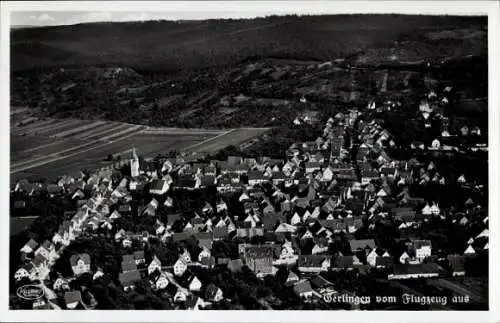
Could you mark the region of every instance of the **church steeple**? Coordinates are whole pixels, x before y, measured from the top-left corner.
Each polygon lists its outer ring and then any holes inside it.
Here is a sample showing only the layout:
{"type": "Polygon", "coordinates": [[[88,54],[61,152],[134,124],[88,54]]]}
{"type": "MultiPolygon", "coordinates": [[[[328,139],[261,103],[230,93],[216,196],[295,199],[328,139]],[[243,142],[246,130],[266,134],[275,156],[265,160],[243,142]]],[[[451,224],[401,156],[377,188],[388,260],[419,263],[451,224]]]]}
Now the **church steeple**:
{"type": "Polygon", "coordinates": [[[138,161],[138,156],[137,156],[135,147],[133,147],[132,151],[132,155],[133,159],[138,161]]]}
{"type": "Polygon", "coordinates": [[[135,147],[133,147],[132,152],[132,158],[130,161],[130,165],[131,175],[132,177],[136,177],[139,176],[139,159],[137,155],[135,147]]]}

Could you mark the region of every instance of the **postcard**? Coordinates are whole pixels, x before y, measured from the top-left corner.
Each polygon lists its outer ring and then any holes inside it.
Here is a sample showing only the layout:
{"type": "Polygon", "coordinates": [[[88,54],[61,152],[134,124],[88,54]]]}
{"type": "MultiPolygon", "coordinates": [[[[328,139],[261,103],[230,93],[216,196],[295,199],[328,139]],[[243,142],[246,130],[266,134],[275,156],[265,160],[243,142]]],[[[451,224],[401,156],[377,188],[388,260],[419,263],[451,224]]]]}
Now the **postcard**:
{"type": "Polygon", "coordinates": [[[8,248],[2,257],[4,316],[8,321],[71,321],[300,322],[360,321],[495,322],[497,237],[498,187],[498,78],[498,2],[277,1],[273,2],[2,2],[2,101],[5,147],[5,209],[2,239],[8,248]]]}

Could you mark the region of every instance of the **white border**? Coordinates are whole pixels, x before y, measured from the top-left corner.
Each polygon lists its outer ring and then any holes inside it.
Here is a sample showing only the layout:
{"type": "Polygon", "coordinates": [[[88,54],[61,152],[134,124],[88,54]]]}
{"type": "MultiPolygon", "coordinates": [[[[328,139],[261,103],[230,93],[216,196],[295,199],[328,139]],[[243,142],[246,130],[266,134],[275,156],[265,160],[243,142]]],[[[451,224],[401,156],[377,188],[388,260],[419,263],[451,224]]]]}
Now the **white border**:
{"type": "MultiPolygon", "coordinates": [[[[411,14],[488,15],[489,49],[489,176],[490,180],[489,195],[490,229],[490,277],[489,281],[490,301],[490,311],[474,312],[462,312],[358,311],[251,311],[79,311],[78,313],[69,311],[8,311],[8,287],[0,288],[0,317],[2,321],[38,321],[42,322],[77,321],[118,321],[127,322],[140,321],[159,322],[166,321],[189,322],[327,322],[335,321],[358,322],[381,321],[388,322],[441,322],[445,321],[462,322],[494,322],[500,320],[498,309],[498,254],[499,198],[499,136],[500,122],[498,92],[500,88],[499,75],[499,3],[495,1],[311,1],[271,1],[214,2],[202,1],[195,4],[191,1],[179,2],[134,2],[130,1],[96,2],[85,1],[79,2],[1,2],[1,66],[0,93],[2,121],[0,140],[5,153],[0,154],[0,176],[3,192],[0,196],[2,210],[0,236],[2,246],[9,246],[9,212],[8,185],[10,177],[9,170],[9,92],[9,11],[173,11],[177,12],[194,11],[202,12],[232,11],[237,18],[242,12],[257,15],[296,13],[300,14],[355,13],[392,13],[411,14]]],[[[0,271],[2,281],[8,282],[8,253],[4,250],[0,257],[0,271]]]]}

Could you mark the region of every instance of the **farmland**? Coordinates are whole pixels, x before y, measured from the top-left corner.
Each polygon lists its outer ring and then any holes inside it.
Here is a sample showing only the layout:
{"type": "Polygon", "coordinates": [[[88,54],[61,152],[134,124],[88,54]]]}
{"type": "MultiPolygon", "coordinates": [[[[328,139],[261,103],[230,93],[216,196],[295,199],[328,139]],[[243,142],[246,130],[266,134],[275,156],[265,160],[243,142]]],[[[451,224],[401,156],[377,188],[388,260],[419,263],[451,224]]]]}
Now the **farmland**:
{"type": "Polygon", "coordinates": [[[13,182],[23,178],[34,179],[54,179],[61,175],[83,169],[93,169],[109,165],[111,161],[105,160],[108,155],[125,159],[130,156],[131,148],[135,146],[141,156],[148,157],[153,157],[159,154],[166,154],[171,151],[191,151],[212,153],[229,145],[234,145],[242,143],[251,139],[266,131],[267,128],[222,130],[165,128],[152,128],[139,125],[114,122],[68,119],[34,118],[29,111],[13,108],[11,115],[11,178],[13,182]],[[29,119],[28,123],[22,122],[29,119]]]}

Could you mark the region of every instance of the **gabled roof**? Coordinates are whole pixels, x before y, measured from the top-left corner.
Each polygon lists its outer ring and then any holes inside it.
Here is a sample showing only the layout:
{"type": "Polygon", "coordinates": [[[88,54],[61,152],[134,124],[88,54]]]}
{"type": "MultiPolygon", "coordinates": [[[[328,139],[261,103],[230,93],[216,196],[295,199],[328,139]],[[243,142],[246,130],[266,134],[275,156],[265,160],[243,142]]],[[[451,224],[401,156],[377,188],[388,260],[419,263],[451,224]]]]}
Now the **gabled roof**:
{"type": "Polygon", "coordinates": [[[417,249],[419,249],[424,246],[432,246],[432,244],[430,240],[413,240],[412,242],[414,247],[417,249]]]}
{"type": "Polygon", "coordinates": [[[246,256],[254,259],[267,258],[276,258],[279,256],[280,250],[279,245],[250,245],[252,246],[247,246],[245,249],[245,254],[246,256]]]}
{"type": "Polygon", "coordinates": [[[72,255],[70,258],[70,262],[71,266],[75,266],[80,259],[86,264],[90,264],[91,260],[89,254],[85,253],[80,254],[72,255]]]}
{"type": "Polygon", "coordinates": [[[38,243],[35,240],[31,239],[24,245],[32,249],[33,250],[34,250],[38,247],[38,243]]]}
{"type": "Polygon", "coordinates": [[[243,268],[243,263],[241,259],[237,259],[233,260],[230,260],[227,265],[227,267],[230,271],[234,273],[237,272],[241,271],[242,266],[243,268]]]}
{"type": "Polygon", "coordinates": [[[313,290],[309,281],[305,280],[295,284],[293,288],[295,293],[299,295],[305,293],[313,292],[313,290]]]}
{"type": "Polygon", "coordinates": [[[327,280],[320,275],[318,275],[311,279],[310,280],[311,285],[315,288],[322,288],[330,286],[333,286],[333,283],[327,280]]]}
{"type": "Polygon", "coordinates": [[[249,180],[261,180],[265,178],[264,173],[266,172],[260,171],[250,171],[247,173],[248,179],[249,180]]]}
{"type": "Polygon", "coordinates": [[[326,260],[331,260],[331,256],[321,255],[300,255],[298,259],[297,264],[299,267],[321,267],[322,263],[326,260]]]}
{"type": "Polygon", "coordinates": [[[352,268],[354,264],[354,257],[352,256],[346,256],[338,255],[333,258],[333,261],[331,265],[332,268],[352,268]]]}
{"type": "Polygon", "coordinates": [[[119,280],[123,287],[124,286],[128,286],[132,284],[141,280],[141,278],[140,273],[136,270],[132,270],[134,271],[130,271],[122,273],[119,274],[119,280]]]}
{"type": "Polygon", "coordinates": [[[122,272],[126,272],[135,271],[137,270],[137,266],[135,262],[136,261],[122,261],[121,265],[122,271],[122,272]]]}
{"type": "Polygon", "coordinates": [[[466,256],[456,255],[448,255],[447,258],[454,273],[455,272],[460,272],[465,271],[465,262],[467,258],[466,256]]]}
{"type": "Polygon", "coordinates": [[[136,260],[140,259],[144,259],[144,251],[142,250],[138,250],[140,251],[135,251],[133,255],[134,259],[136,260]]]}
{"type": "Polygon", "coordinates": [[[210,186],[215,184],[215,177],[212,175],[204,175],[200,177],[200,185],[203,186],[210,186]]]}
{"type": "Polygon", "coordinates": [[[351,248],[351,250],[358,250],[363,249],[367,247],[374,249],[376,246],[375,241],[372,239],[365,239],[361,240],[351,240],[349,241],[351,248]]]}
{"type": "Polygon", "coordinates": [[[69,304],[82,301],[82,299],[80,291],[69,291],[64,294],[64,299],[66,304],[69,304]]]}
{"type": "Polygon", "coordinates": [[[391,257],[377,257],[376,260],[376,266],[381,266],[388,267],[393,265],[394,263],[394,259],[391,257]]]}
{"type": "Polygon", "coordinates": [[[212,283],[210,283],[207,287],[205,291],[205,297],[208,299],[212,299],[214,298],[216,294],[219,289],[220,288],[216,286],[212,283]]]}
{"type": "Polygon", "coordinates": [[[432,273],[439,273],[440,271],[440,267],[435,263],[423,263],[419,264],[416,264],[412,265],[406,264],[396,264],[394,267],[394,274],[399,275],[409,274],[432,273]]]}
{"type": "Polygon", "coordinates": [[[155,180],[151,182],[150,190],[162,190],[164,186],[167,183],[163,180],[155,180]]]}

